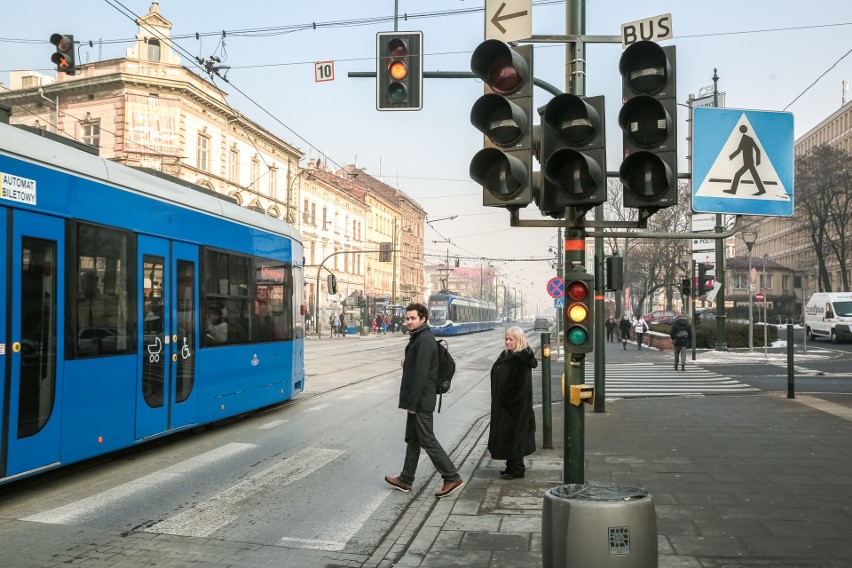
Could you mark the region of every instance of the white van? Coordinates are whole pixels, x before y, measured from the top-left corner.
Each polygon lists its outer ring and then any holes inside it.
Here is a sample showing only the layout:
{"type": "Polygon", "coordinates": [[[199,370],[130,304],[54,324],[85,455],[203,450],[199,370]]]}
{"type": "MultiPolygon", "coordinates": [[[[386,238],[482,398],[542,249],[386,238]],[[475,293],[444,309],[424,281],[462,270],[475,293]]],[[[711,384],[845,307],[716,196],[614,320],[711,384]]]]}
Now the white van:
{"type": "Polygon", "coordinates": [[[814,293],[806,304],[805,313],[805,328],[809,339],[813,340],[817,337],[830,338],[833,343],[843,340],[852,340],[852,292],[839,292],[837,293],[814,293]]]}

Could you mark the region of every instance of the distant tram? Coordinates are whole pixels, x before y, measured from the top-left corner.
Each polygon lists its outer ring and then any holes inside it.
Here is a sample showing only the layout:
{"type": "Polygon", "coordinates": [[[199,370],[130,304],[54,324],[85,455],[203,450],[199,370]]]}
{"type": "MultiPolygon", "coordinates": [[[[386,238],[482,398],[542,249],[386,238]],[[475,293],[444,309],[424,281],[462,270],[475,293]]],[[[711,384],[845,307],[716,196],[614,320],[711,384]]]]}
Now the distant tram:
{"type": "Polygon", "coordinates": [[[429,313],[429,323],[435,335],[458,335],[494,329],[500,323],[495,303],[453,294],[432,294],[429,299],[428,305],[429,313]]]}
{"type": "Polygon", "coordinates": [[[304,390],[303,250],[299,231],[281,221],[239,206],[230,199],[178,180],[162,179],[6,124],[0,124],[0,243],[7,259],[0,264],[0,288],[5,299],[0,306],[0,356],[5,374],[0,393],[0,484],[134,445],[158,437],[285,401],[304,390]]]}

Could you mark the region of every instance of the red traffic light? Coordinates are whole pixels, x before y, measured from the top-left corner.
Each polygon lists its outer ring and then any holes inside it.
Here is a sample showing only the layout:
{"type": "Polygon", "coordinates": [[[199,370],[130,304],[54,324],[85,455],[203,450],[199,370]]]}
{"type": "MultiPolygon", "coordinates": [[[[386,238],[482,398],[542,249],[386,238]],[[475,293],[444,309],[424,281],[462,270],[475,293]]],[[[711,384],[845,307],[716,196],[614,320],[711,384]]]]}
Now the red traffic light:
{"type": "Polygon", "coordinates": [[[566,295],[573,301],[582,301],[589,297],[589,289],[587,283],[580,281],[574,281],[567,284],[566,295]]]}
{"type": "Polygon", "coordinates": [[[56,48],[56,52],[51,56],[51,60],[56,66],[56,70],[71,75],[75,74],[76,70],[76,63],[74,49],[74,42],[73,35],[65,35],[56,33],[51,35],[50,41],[56,48]]]}
{"type": "Polygon", "coordinates": [[[499,40],[491,39],[480,44],[475,50],[471,59],[471,71],[488,85],[494,93],[501,95],[509,95],[514,93],[531,81],[530,72],[530,66],[525,58],[507,44],[499,40]]]}

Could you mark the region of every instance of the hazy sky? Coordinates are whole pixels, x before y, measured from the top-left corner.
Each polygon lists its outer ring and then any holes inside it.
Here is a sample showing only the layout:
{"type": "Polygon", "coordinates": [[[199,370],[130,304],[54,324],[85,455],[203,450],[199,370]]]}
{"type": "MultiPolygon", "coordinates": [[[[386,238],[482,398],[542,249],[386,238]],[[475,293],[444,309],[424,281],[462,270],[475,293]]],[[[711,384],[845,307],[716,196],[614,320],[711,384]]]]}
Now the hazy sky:
{"type": "MultiPolygon", "coordinates": [[[[348,79],[348,71],[375,71],[375,33],[393,30],[393,0],[295,2],[161,0],[160,13],[172,22],[175,42],[193,56],[218,56],[229,69],[228,84],[216,79],[236,109],[305,152],[307,159],[324,153],[333,167],[353,162],[409,194],[426,209],[430,220],[459,215],[457,219],[436,222],[426,238],[427,262],[436,262],[439,255],[500,259],[548,256],[548,247],[556,245],[556,230],[509,228],[505,211],[482,206],[481,188],[468,178],[469,160],[481,146],[481,135],[469,123],[470,107],[483,90],[479,81],[426,79],[422,112],[376,112],[374,79],[348,79]],[[314,61],[335,61],[335,81],[315,83],[314,61]]],[[[674,39],[664,43],[677,45],[677,89],[680,103],[711,84],[715,67],[729,108],[793,111],[797,139],[841,106],[841,80],[852,78],[852,4],[847,0],[718,0],[711,2],[608,0],[588,0],[586,32],[593,35],[618,35],[622,23],[671,12],[674,39]]],[[[0,27],[0,81],[7,85],[9,70],[33,69],[52,74],[50,34],[72,33],[77,41],[84,42],[82,61],[122,57],[132,43],[138,26],[115,6],[142,16],[149,11],[150,0],[80,0],[71,4],[49,0],[4,3],[0,27]]],[[[470,54],[484,38],[484,3],[480,0],[399,0],[400,30],[423,30],[426,70],[469,71],[470,54]]],[[[621,94],[619,68],[620,44],[588,45],[587,94],[607,96],[608,170],[619,169],[622,135],[617,125],[621,94]]],[[[547,262],[494,262],[511,285],[525,289],[542,309],[549,304],[544,282],[554,275],[547,262]]],[[[535,47],[535,75],[559,87],[564,87],[565,46],[540,44],[535,47]]],[[[565,33],[565,2],[535,0],[533,7],[533,33],[539,35],[565,33]]],[[[686,109],[681,106],[678,123],[682,167],[686,169],[686,109]]],[[[551,95],[537,89],[536,106],[544,105],[551,95]]],[[[521,216],[539,217],[531,206],[521,216]]],[[[200,73],[194,62],[186,59],[183,64],[200,73]]],[[[461,260],[477,267],[482,261],[461,260]]]]}

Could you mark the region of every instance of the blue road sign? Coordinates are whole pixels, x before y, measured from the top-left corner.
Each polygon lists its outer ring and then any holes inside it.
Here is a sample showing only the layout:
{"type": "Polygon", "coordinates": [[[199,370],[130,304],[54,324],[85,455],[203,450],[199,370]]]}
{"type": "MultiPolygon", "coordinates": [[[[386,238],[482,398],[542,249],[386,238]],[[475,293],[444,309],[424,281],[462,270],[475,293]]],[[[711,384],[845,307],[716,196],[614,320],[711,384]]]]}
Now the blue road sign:
{"type": "Polygon", "coordinates": [[[564,308],[564,298],[560,297],[558,298],[554,298],[554,308],[560,309],[564,308]]]}
{"type": "Polygon", "coordinates": [[[565,286],[564,280],[558,277],[554,277],[549,280],[547,284],[547,292],[551,297],[556,298],[560,298],[564,296],[565,286]]]}
{"type": "Polygon", "coordinates": [[[697,212],[767,216],[791,216],[794,210],[793,173],[793,113],[705,107],[700,107],[693,110],[693,210],[697,212]]]}

